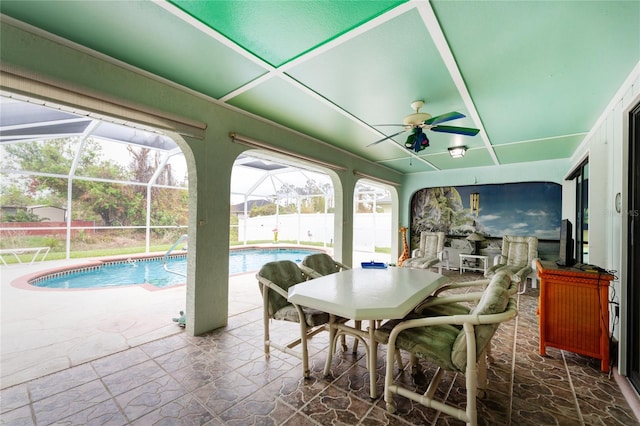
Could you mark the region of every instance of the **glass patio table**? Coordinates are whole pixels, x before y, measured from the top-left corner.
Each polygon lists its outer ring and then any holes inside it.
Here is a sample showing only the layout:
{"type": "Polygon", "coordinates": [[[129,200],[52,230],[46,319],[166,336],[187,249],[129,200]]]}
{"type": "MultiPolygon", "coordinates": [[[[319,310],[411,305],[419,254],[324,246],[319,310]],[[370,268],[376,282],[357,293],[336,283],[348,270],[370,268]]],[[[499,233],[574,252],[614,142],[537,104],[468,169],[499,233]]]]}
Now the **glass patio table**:
{"type": "Polygon", "coordinates": [[[288,289],[288,300],[293,303],[317,309],[331,314],[330,330],[331,342],[323,374],[328,375],[338,334],[332,330],[345,332],[360,338],[367,345],[367,363],[370,376],[370,398],[377,398],[376,378],[377,343],[374,337],[377,321],[403,318],[419,303],[448,281],[446,277],[428,270],[392,267],[387,269],[367,269],[355,268],[328,275],[298,284],[288,289]],[[369,320],[369,326],[367,331],[360,330],[335,321],[335,316],[358,321],[369,320]]]}

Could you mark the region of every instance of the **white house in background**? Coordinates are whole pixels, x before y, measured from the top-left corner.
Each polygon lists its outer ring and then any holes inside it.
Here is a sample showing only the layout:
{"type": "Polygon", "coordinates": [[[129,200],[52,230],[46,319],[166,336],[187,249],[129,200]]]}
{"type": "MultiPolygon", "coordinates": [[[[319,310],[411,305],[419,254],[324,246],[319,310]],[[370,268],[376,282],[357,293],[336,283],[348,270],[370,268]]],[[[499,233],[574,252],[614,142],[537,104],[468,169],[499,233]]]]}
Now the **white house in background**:
{"type": "Polygon", "coordinates": [[[65,208],[46,205],[22,206],[4,205],[6,206],[0,206],[0,222],[4,216],[9,215],[14,216],[20,211],[33,214],[39,217],[42,222],[65,222],[66,220],[67,211],[65,208]]]}
{"type": "Polygon", "coordinates": [[[36,205],[34,206],[28,206],[27,211],[41,218],[43,222],[66,222],[66,217],[67,209],[60,207],[51,206],[47,205],[36,205]]]}

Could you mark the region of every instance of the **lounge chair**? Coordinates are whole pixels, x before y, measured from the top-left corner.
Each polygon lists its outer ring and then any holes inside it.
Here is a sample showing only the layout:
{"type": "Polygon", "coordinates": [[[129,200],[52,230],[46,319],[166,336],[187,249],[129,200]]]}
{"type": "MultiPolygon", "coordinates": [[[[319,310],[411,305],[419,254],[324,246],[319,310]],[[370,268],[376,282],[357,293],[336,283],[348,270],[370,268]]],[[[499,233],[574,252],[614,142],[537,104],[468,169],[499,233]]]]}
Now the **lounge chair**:
{"type": "Polygon", "coordinates": [[[538,257],[538,239],[534,237],[511,236],[505,235],[502,241],[502,245],[501,254],[495,257],[493,266],[489,267],[484,277],[490,278],[499,271],[503,271],[508,273],[513,281],[517,282],[521,288],[518,293],[521,294],[526,290],[526,283],[527,279],[536,280],[536,276],[533,267],[534,262],[538,257]]]}
{"type": "Polygon", "coordinates": [[[412,251],[412,257],[403,262],[402,267],[430,269],[433,266],[437,265],[441,274],[443,263],[449,270],[448,257],[448,253],[444,250],[445,236],[444,232],[429,232],[423,231],[421,234],[419,248],[412,251]]]}

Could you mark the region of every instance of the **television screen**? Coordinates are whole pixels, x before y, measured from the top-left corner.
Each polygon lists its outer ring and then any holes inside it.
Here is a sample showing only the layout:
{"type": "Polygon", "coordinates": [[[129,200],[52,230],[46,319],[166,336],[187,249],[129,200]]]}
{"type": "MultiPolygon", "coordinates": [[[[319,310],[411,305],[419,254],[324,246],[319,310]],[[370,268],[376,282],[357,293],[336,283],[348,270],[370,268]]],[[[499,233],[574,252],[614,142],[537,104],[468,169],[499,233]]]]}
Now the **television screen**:
{"type": "Polygon", "coordinates": [[[563,219],[561,223],[560,238],[560,247],[559,258],[556,263],[561,266],[571,266],[575,263],[573,256],[572,223],[567,219],[563,219]]]}

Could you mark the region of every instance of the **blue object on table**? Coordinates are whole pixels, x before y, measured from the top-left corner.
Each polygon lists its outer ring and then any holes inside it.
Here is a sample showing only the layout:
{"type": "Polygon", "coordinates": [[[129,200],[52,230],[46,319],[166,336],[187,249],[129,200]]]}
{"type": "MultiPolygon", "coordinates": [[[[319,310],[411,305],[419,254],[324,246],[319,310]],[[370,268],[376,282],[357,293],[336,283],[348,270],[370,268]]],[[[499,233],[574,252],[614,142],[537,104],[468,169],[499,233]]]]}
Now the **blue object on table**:
{"type": "Polygon", "coordinates": [[[372,261],[368,262],[362,262],[360,266],[364,269],[385,269],[387,268],[387,264],[383,262],[377,262],[372,261]]]}

